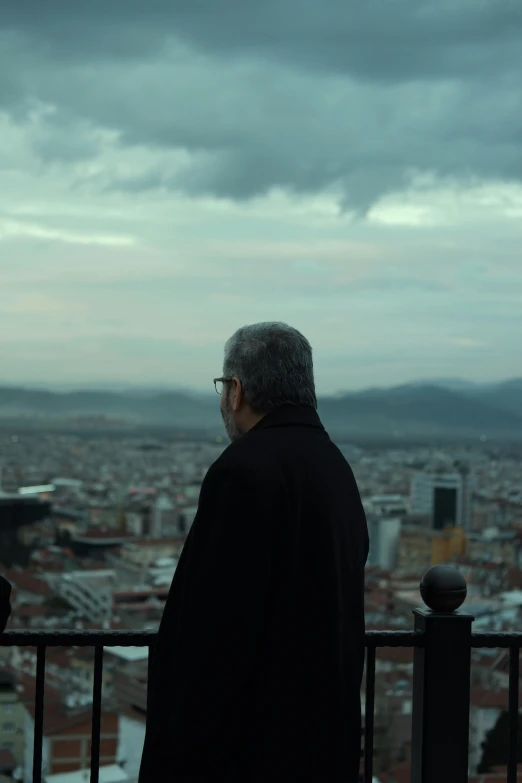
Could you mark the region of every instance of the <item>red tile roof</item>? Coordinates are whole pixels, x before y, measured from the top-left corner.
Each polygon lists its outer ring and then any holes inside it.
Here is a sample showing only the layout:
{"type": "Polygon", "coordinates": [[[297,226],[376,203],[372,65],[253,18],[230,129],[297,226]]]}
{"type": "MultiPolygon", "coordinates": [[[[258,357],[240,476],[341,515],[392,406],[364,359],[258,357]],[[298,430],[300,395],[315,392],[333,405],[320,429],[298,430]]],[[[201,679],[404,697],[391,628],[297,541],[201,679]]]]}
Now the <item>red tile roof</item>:
{"type": "MultiPolygon", "coordinates": [[[[470,702],[472,706],[477,707],[497,709],[508,709],[508,689],[503,689],[493,690],[489,689],[487,690],[481,687],[477,686],[471,688],[470,702]]],[[[522,688],[519,691],[519,701],[522,695],[522,688]]]]}
{"type": "Polygon", "coordinates": [[[17,766],[16,761],[10,750],[0,749],[0,768],[8,768],[13,769],[17,766]]]}
{"type": "MultiPolygon", "coordinates": [[[[498,773],[484,774],[468,777],[468,783],[506,783],[506,772],[502,773],[498,773]]],[[[519,773],[516,779],[517,783],[522,783],[522,773],[519,773]]]]}
{"type": "Polygon", "coordinates": [[[55,647],[49,647],[46,652],[46,664],[55,666],[65,670],[69,669],[72,656],[73,650],[69,648],[55,647]]]}
{"type": "Polygon", "coordinates": [[[404,664],[413,663],[414,655],[414,649],[411,647],[384,647],[379,649],[378,648],[376,658],[381,661],[391,662],[404,664]]]}
{"type": "Polygon", "coordinates": [[[183,545],[185,542],[185,538],[152,539],[135,539],[133,538],[130,543],[134,546],[141,547],[151,547],[155,548],[173,545],[183,545]]]}
{"type": "Polygon", "coordinates": [[[117,530],[110,530],[90,529],[83,533],[77,533],[74,538],[81,541],[85,539],[94,541],[99,540],[106,540],[104,539],[123,541],[131,538],[130,534],[117,530]]]}
{"type": "Polygon", "coordinates": [[[407,761],[396,766],[393,770],[393,778],[387,773],[382,773],[379,778],[382,783],[405,783],[410,783],[411,779],[411,763],[407,761]]]}
{"type": "Polygon", "coordinates": [[[509,567],[507,574],[507,581],[509,589],[518,588],[522,588],[522,569],[514,567],[509,567]]]}
{"type": "Polygon", "coordinates": [[[123,710],[122,714],[131,719],[139,722],[145,724],[146,722],[146,714],[130,706],[126,706],[123,710]]]}
{"type": "MultiPolygon", "coordinates": [[[[21,674],[13,671],[18,683],[21,687],[20,702],[34,715],[35,690],[36,686],[36,678],[26,673],[21,674]]],[[[44,695],[45,711],[47,711],[48,706],[59,704],[61,705],[63,697],[61,692],[46,682],[44,695]]]]}
{"type": "Polygon", "coordinates": [[[47,615],[47,610],[44,606],[38,605],[20,604],[22,605],[18,605],[14,611],[15,618],[21,618],[44,617],[47,615]]]}
{"type": "MultiPolygon", "coordinates": [[[[91,736],[92,707],[89,706],[74,713],[66,710],[61,692],[46,682],[44,696],[44,736],[49,737],[73,726],[86,724],[86,735],[91,736]]],[[[30,715],[35,719],[35,689],[36,679],[25,673],[22,677],[23,694],[21,700],[30,715]]],[[[113,714],[107,711],[102,708],[102,714],[113,714]]]]}
{"type": "Polygon", "coordinates": [[[20,571],[9,569],[3,574],[8,581],[12,584],[14,590],[32,593],[39,596],[49,597],[54,594],[47,582],[33,575],[26,571],[20,571]]]}
{"type": "Polygon", "coordinates": [[[166,596],[169,591],[169,586],[161,587],[147,588],[138,590],[114,590],[112,593],[114,599],[129,597],[133,597],[162,596],[166,596]]]}

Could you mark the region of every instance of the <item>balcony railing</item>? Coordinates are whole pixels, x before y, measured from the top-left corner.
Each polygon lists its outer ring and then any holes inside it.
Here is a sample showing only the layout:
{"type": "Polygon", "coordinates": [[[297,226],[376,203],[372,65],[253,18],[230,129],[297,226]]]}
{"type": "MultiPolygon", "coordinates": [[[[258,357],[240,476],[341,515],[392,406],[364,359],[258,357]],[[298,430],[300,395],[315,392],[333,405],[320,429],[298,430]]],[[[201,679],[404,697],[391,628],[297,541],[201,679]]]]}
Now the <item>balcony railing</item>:
{"type": "MultiPolygon", "coordinates": [[[[507,783],[517,783],[518,737],[519,656],[522,645],[522,633],[472,633],[473,616],[459,609],[466,596],[466,585],[460,572],[448,567],[436,567],[427,574],[421,584],[421,594],[429,609],[414,609],[414,630],[405,632],[395,631],[367,631],[366,636],[366,670],[364,720],[364,783],[373,783],[373,753],[376,652],[378,648],[401,647],[414,648],[412,726],[412,783],[465,783],[468,779],[471,650],[478,648],[509,648],[509,740],[507,766],[507,783]]],[[[33,772],[32,783],[42,783],[42,769],[45,665],[47,647],[94,647],[94,671],[90,776],[91,783],[99,782],[103,659],[105,647],[148,647],[150,669],[156,632],[114,631],[22,631],[6,631],[0,638],[0,646],[37,647],[33,772]]]]}

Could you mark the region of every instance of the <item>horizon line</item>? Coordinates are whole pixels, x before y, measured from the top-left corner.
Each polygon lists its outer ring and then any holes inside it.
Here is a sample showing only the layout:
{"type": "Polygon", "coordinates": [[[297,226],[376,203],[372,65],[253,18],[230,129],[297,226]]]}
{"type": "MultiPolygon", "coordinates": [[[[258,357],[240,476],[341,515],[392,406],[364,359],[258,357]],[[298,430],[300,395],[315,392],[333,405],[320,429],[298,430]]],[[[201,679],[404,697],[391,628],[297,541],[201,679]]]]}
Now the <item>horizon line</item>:
{"type": "MultiPolygon", "coordinates": [[[[53,393],[90,392],[124,393],[129,391],[156,392],[180,392],[201,395],[212,395],[212,390],[178,384],[157,383],[143,384],[124,381],[96,381],[83,383],[50,383],[31,381],[21,382],[0,382],[0,388],[48,392],[53,393]]],[[[327,397],[353,393],[380,390],[393,389],[410,386],[434,386],[445,389],[445,385],[464,384],[473,387],[496,386],[517,381],[522,381],[522,376],[511,376],[495,380],[483,381],[476,381],[462,377],[423,379],[414,380],[388,385],[375,385],[346,388],[328,392],[317,392],[318,396],[327,397]]],[[[465,389],[455,389],[451,391],[461,391],[465,389]]]]}

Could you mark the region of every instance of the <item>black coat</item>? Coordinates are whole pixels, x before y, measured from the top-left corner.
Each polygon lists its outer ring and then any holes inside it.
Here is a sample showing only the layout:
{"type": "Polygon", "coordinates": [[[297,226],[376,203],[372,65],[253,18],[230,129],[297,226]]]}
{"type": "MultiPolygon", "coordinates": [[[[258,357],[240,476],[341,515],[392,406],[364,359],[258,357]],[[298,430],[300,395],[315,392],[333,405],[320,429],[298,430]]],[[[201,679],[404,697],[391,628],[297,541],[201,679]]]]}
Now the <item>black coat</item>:
{"type": "Polygon", "coordinates": [[[209,469],[201,489],[198,511],[186,541],[165,606],[151,672],[146,736],[139,783],[356,783],[358,776],[361,740],[360,690],[364,658],[364,568],[369,550],[366,521],[355,479],[344,457],[330,439],[313,407],[282,406],[266,416],[244,436],[231,444],[209,469]]]}

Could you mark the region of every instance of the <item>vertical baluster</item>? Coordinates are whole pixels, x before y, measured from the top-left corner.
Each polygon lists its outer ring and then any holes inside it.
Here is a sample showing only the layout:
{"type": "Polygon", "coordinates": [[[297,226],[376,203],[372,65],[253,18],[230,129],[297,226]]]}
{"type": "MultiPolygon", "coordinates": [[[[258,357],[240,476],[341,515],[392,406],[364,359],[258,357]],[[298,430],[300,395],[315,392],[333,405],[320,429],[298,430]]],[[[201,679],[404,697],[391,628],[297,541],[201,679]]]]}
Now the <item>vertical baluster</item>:
{"type": "Polygon", "coordinates": [[[509,667],[509,735],[508,768],[507,783],[516,783],[517,779],[518,749],[518,737],[519,707],[518,703],[519,687],[519,661],[520,649],[517,647],[510,648],[509,667]]]}
{"type": "Polygon", "coordinates": [[[35,698],[35,714],[34,737],[33,768],[33,783],[41,783],[42,777],[43,734],[44,697],[45,681],[45,663],[46,649],[45,645],[38,645],[37,650],[36,681],[35,698]]]}
{"type": "Polygon", "coordinates": [[[99,783],[100,748],[101,730],[102,684],[103,686],[103,659],[104,649],[102,644],[95,647],[94,670],[92,722],[91,753],[91,764],[90,783],[99,783]]]}
{"type": "Polygon", "coordinates": [[[376,649],[372,646],[368,646],[366,660],[366,688],[365,711],[365,728],[364,751],[364,779],[365,783],[372,783],[373,777],[374,721],[375,672],[376,649]]]}

